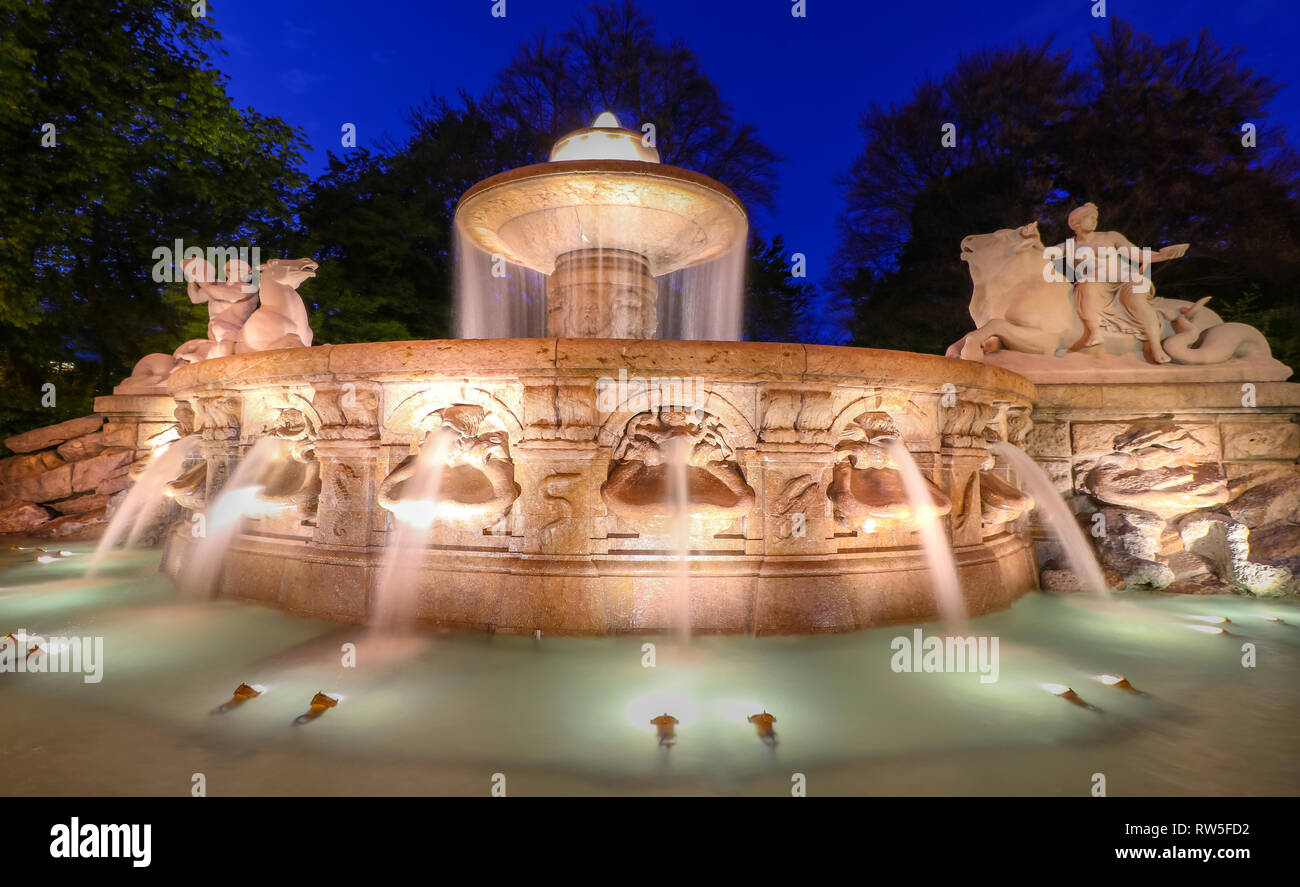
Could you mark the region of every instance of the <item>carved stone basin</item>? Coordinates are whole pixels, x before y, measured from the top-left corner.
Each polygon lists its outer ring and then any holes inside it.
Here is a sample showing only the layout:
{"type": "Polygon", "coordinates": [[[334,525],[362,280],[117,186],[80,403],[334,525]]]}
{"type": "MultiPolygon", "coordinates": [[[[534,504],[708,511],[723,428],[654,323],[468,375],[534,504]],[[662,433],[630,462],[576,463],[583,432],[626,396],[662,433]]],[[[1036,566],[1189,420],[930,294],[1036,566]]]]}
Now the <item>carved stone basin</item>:
{"type": "Polygon", "coordinates": [[[633,160],[552,161],[512,170],[478,183],[465,194],[456,213],[457,223],[485,252],[503,255],[507,260],[546,274],[554,272],[559,255],[593,249],[626,251],[646,258],[651,276],[658,276],[721,256],[743,240],[748,226],[738,199],[720,183],[700,174],[666,165],[633,160]]]}
{"type": "MultiPolygon", "coordinates": [[[[428,499],[428,513],[402,571],[415,617],[438,625],[500,632],[598,634],[670,629],[677,584],[687,583],[693,632],[825,632],[938,617],[925,555],[907,510],[896,465],[846,460],[880,434],[903,442],[933,490],[932,500],[952,541],[969,612],[1001,608],[1035,585],[1036,573],[1024,520],[986,533],[982,496],[961,496],[989,458],[986,440],[1022,441],[1034,388],[1020,376],[986,364],[886,351],[796,344],[553,338],[411,342],[326,346],[218,358],[178,369],[169,380],[171,394],[194,410],[210,499],[256,442],[270,433],[294,437],[293,446],[316,457],[268,485],[267,495],[296,496],[310,484],[311,462],[320,473],[316,511],[295,520],[247,520],[226,553],[218,592],[299,612],[363,622],[372,618],[385,549],[404,506],[428,499]],[[412,452],[441,453],[443,470],[435,493],[423,497],[412,482],[419,459],[412,452]],[[690,557],[684,562],[676,543],[677,477],[685,477],[690,557]],[[834,512],[883,519],[874,533],[846,532],[834,512]],[[940,405],[954,387],[957,408],[940,405]]],[[[183,573],[196,544],[185,521],[170,538],[163,564],[172,575],[183,573]]],[[[200,491],[197,468],[175,484],[200,491]]]]}
{"type": "Polygon", "coordinates": [[[422,427],[434,426],[424,434],[419,451],[404,458],[379,486],[377,503],[399,518],[424,526],[437,522],[468,530],[482,530],[501,520],[519,495],[519,487],[514,481],[514,465],[509,456],[508,437],[504,432],[487,427],[487,413],[480,405],[457,404],[432,413],[419,423],[422,427]]]}
{"type": "Polygon", "coordinates": [[[268,506],[267,512],[297,510],[314,513],[320,490],[319,464],[313,459],[288,458],[270,467],[262,479],[263,488],[257,497],[268,506]]]}

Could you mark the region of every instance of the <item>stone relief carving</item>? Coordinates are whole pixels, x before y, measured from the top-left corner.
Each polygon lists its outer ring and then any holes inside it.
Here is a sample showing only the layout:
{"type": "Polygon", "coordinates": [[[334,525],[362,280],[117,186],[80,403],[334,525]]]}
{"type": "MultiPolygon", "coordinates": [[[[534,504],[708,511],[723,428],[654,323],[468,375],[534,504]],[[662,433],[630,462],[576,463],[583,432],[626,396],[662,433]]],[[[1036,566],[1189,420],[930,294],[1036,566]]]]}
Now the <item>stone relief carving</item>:
{"type": "Polygon", "coordinates": [[[1034,426],[1030,411],[1022,409],[1008,409],[1006,417],[1006,441],[1024,450],[1034,426]]]}
{"type": "Polygon", "coordinates": [[[417,426],[425,431],[418,449],[400,462],[382,482],[378,492],[378,505],[400,517],[409,515],[418,521],[421,517],[461,530],[482,530],[495,524],[507,514],[521,492],[514,480],[514,465],[509,453],[509,440],[499,421],[480,406],[473,404],[456,404],[431,412],[417,426]],[[413,488],[421,451],[442,454],[440,475],[429,502],[418,501],[421,493],[413,488]]]}
{"type": "Polygon", "coordinates": [[[540,483],[541,496],[543,500],[556,506],[559,512],[557,516],[542,526],[539,532],[542,549],[551,548],[561,527],[573,517],[574,505],[571,499],[559,494],[581,478],[580,474],[571,472],[552,473],[540,483]]]}
{"type": "MultiPolygon", "coordinates": [[[[827,495],[832,505],[835,522],[843,529],[868,534],[893,525],[913,522],[913,514],[902,476],[896,464],[883,445],[884,438],[873,433],[892,424],[888,417],[878,413],[869,413],[859,417],[846,427],[835,450],[835,462],[827,495]]],[[[950,514],[952,507],[951,498],[927,479],[933,507],[938,515],[950,514]]]]}
{"type": "Polygon", "coordinates": [[[320,466],[315,456],[317,430],[309,417],[301,410],[287,406],[281,410],[275,424],[268,430],[268,434],[286,443],[286,458],[273,462],[261,480],[263,487],[257,498],[266,505],[263,513],[270,514],[296,513],[305,519],[314,519],[321,490],[320,466]]]}
{"type": "Polygon", "coordinates": [[[378,389],[373,383],[362,381],[348,381],[338,384],[322,384],[315,387],[311,404],[321,419],[322,429],[328,429],[328,436],[338,439],[355,440],[371,439],[379,434],[379,398],[378,389]]]}
{"type": "Polygon", "coordinates": [[[719,417],[701,411],[664,407],[633,416],[627,423],[615,449],[608,478],[601,488],[601,495],[609,511],[628,521],[660,524],[673,518],[678,508],[672,480],[674,462],[684,468],[686,513],[707,531],[719,532],[737,518],[747,515],[756,502],[756,494],[745,479],[719,417]]]}
{"type": "Polygon", "coordinates": [[[778,524],[778,537],[784,539],[792,538],[794,531],[794,521],[792,515],[803,514],[805,522],[809,516],[824,516],[826,500],[821,494],[820,481],[811,474],[804,473],[789,479],[783,484],[774,501],[771,514],[784,518],[778,524]]]}
{"type": "Polygon", "coordinates": [[[1213,508],[1228,502],[1229,494],[1226,480],[1218,463],[1200,461],[1196,454],[1204,445],[1191,432],[1171,422],[1139,423],[1113,439],[1114,450],[1080,472],[1078,487],[1104,503],[1150,512],[1165,520],[1196,510],[1213,508]]]}
{"type": "Polygon", "coordinates": [[[986,538],[1000,533],[1010,524],[1035,507],[1034,499],[992,471],[994,460],[991,455],[977,472],[972,473],[967,483],[963,499],[966,504],[961,526],[965,527],[973,520],[980,520],[982,537],[986,538]],[[978,501],[974,495],[974,487],[977,481],[979,485],[978,501]]]}
{"type": "Polygon", "coordinates": [[[195,418],[194,430],[203,434],[205,438],[217,440],[230,440],[238,437],[242,410],[242,400],[236,395],[216,395],[195,398],[191,403],[195,418]]]}
{"type": "Polygon", "coordinates": [[[1001,413],[998,407],[962,399],[955,406],[941,409],[941,439],[943,447],[966,448],[981,448],[987,442],[998,438],[997,426],[1001,413]]]}

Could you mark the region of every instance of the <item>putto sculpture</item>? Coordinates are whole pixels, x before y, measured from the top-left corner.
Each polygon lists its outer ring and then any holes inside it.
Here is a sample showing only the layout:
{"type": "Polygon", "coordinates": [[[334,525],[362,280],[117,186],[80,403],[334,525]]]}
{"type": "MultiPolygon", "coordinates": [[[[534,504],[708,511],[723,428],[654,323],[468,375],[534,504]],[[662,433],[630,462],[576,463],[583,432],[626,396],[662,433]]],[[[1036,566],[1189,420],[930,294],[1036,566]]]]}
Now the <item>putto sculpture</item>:
{"type": "Polygon", "coordinates": [[[187,341],[171,354],[151,353],[137,362],[131,375],[115,388],[115,394],[141,394],[162,393],[167,380],[175,369],[183,365],[240,353],[312,346],[313,338],[305,306],[296,288],[315,275],[319,265],[311,259],[273,259],[257,267],[258,283],[253,283],[253,267],[238,258],[228,261],[220,278],[213,266],[201,257],[191,257],[182,266],[187,282],[187,295],[192,303],[209,305],[208,338],[187,341]]]}

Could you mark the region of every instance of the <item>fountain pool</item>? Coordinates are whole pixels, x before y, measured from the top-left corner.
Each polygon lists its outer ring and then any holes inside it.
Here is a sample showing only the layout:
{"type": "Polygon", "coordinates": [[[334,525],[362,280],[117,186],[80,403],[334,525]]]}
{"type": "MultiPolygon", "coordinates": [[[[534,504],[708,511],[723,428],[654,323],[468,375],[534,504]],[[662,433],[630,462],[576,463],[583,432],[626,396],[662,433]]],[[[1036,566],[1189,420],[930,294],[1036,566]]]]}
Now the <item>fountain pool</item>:
{"type": "Polygon", "coordinates": [[[1028,595],[1007,610],[972,620],[971,632],[1000,637],[999,680],[983,684],[974,673],[897,673],[890,667],[895,637],[913,638],[914,627],[788,638],[697,637],[685,648],[662,636],[538,639],[457,632],[384,633],[225,600],[184,601],[156,570],[157,552],[115,552],[95,581],[81,578],[90,548],[79,544],[71,557],[40,565],[29,551],[0,551],[0,632],[104,637],[103,678],[94,685],[73,674],[5,674],[0,681],[8,723],[2,746],[6,794],[184,794],[200,771],[211,794],[488,794],[493,774],[504,773],[509,794],[790,794],[792,774],[805,774],[809,794],[943,795],[984,794],[1085,795],[1101,771],[1111,795],[1293,794],[1300,790],[1300,762],[1291,750],[1300,719],[1294,672],[1300,665],[1300,608],[1293,602],[1263,602],[1237,596],[1164,597],[1124,592],[1113,597],[1028,595]],[[680,721],[672,750],[660,749],[650,719],[666,710],[680,721]],[[320,690],[341,699],[312,724],[292,724],[320,690]],[[746,718],[764,709],[776,716],[777,745],[764,744],[746,718]],[[224,714],[212,714],[243,681],[267,691],[224,714]],[[1231,637],[1186,630],[1196,618],[1230,618],[1231,637]],[[1044,682],[1066,685],[1105,714],[1069,704],[1041,687],[1044,682]],[[1096,675],[1124,675],[1145,697],[1103,684],[1096,675]],[[1259,668],[1242,668],[1241,643],[1257,644],[1259,668]],[[645,643],[657,644],[655,668],[643,667],[645,643]],[[355,668],[342,666],[344,644],[355,644],[355,668]]]}

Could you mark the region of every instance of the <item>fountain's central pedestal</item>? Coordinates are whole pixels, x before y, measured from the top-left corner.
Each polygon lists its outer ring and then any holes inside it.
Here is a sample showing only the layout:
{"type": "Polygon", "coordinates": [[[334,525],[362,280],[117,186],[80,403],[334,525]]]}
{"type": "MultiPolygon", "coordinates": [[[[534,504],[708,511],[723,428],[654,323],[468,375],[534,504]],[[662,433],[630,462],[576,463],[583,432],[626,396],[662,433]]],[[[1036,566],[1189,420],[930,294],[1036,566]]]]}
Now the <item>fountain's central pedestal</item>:
{"type": "Polygon", "coordinates": [[[657,285],[645,256],[624,250],[610,249],[583,249],[559,256],[547,284],[547,333],[551,337],[642,339],[653,338],[658,328],[657,311],[657,285]]]}

